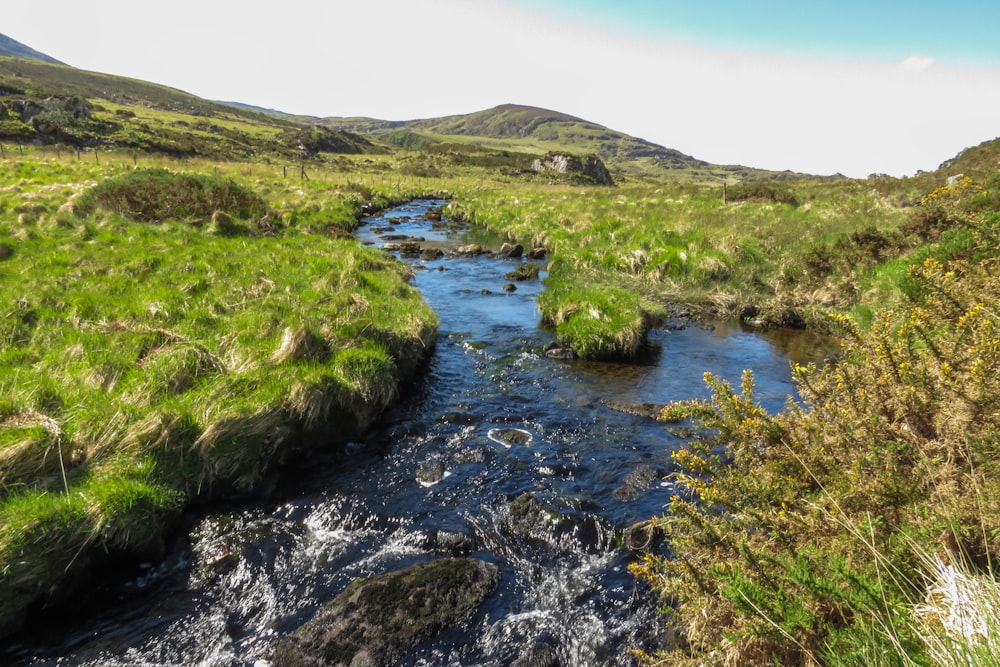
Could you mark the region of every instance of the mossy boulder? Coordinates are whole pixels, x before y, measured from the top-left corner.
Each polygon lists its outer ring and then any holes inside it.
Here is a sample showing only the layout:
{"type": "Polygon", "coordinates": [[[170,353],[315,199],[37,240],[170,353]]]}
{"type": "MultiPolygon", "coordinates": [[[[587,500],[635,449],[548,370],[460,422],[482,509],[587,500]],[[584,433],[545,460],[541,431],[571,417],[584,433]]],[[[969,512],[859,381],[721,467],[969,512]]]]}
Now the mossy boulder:
{"type": "Polygon", "coordinates": [[[471,558],[447,558],[420,564],[395,572],[356,581],[299,630],[281,640],[273,653],[272,662],[275,667],[294,667],[308,665],[343,665],[376,667],[395,664],[413,647],[438,633],[467,619],[495,589],[499,578],[498,568],[494,565],[471,558]]]}

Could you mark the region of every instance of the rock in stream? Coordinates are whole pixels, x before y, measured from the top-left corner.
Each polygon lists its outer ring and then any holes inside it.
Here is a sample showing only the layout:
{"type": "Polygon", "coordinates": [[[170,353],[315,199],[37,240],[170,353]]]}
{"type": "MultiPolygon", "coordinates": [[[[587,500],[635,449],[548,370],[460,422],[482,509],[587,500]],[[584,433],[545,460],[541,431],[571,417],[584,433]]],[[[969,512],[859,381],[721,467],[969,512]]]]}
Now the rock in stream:
{"type": "Polygon", "coordinates": [[[500,573],[495,565],[471,558],[446,558],[416,565],[400,571],[355,581],[305,625],[279,642],[272,657],[274,667],[296,667],[310,665],[364,667],[381,667],[396,664],[409,649],[440,632],[461,623],[475,611],[497,586],[500,573]]]}

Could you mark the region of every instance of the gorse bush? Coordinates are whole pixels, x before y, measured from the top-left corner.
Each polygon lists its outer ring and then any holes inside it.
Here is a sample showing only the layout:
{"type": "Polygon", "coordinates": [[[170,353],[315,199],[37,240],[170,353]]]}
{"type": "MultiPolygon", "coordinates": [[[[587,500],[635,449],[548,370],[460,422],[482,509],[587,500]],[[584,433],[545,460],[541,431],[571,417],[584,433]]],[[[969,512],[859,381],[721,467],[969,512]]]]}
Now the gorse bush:
{"type": "Polygon", "coordinates": [[[934,558],[987,572],[1000,553],[1000,321],[1000,287],[994,250],[1000,234],[1000,214],[990,213],[961,222],[976,242],[946,263],[929,256],[910,268],[911,304],[900,314],[884,313],[865,331],[844,316],[836,318],[844,340],[841,358],[823,368],[797,367],[794,371],[802,403],[790,402],[781,414],[769,415],[755,401],[752,374],[745,374],[740,391],[708,375],[713,400],[676,403],[664,410],[663,419],[696,418],[707,434],[676,453],[678,493],[658,524],[668,533],[672,557],[649,556],[632,569],[671,601],[673,620],[686,631],[686,655],[709,663],[752,665],[935,665],[917,609],[926,600],[932,575],[925,564],[934,558]]]}
{"type": "Polygon", "coordinates": [[[175,173],[164,169],[148,169],[128,173],[106,180],[84,192],[76,204],[76,211],[83,216],[89,215],[99,208],[138,222],[162,222],[166,220],[193,221],[209,219],[218,211],[246,220],[258,221],[267,211],[267,204],[258,194],[230,179],[211,175],[175,173]]]}

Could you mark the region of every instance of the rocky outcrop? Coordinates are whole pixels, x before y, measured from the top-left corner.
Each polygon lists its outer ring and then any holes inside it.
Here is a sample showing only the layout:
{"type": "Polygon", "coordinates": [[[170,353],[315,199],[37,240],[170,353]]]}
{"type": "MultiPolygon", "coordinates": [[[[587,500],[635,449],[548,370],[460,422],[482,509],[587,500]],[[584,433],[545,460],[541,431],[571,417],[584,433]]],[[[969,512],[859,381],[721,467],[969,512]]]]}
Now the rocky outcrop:
{"type": "Polygon", "coordinates": [[[361,667],[379,667],[397,664],[411,648],[434,635],[467,619],[496,588],[500,573],[495,565],[469,558],[447,558],[416,565],[400,571],[356,581],[299,630],[281,640],[273,651],[272,662],[275,667],[318,665],[361,667]]]}
{"type": "Polygon", "coordinates": [[[607,168],[601,159],[595,156],[590,156],[583,158],[574,155],[558,153],[550,153],[546,157],[537,159],[533,162],[532,169],[537,172],[549,171],[574,177],[579,181],[600,185],[613,185],[613,180],[607,168]]]}

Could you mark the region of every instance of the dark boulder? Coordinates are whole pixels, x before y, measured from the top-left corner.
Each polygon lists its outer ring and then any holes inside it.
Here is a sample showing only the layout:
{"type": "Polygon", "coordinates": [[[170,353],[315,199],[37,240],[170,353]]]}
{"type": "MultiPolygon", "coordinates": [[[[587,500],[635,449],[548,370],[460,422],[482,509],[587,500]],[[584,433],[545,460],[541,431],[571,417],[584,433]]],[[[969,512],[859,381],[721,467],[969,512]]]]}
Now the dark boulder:
{"type": "Polygon", "coordinates": [[[468,619],[497,586],[500,573],[495,565],[469,558],[449,558],[419,564],[400,571],[356,581],[300,629],[280,640],[272,655],[272,664],[276,667],[313,665],[382,667],[397,664],[410,649],[429,638],[468,619]]]}
{"type": "Polygon", "coordinates": [[[611,529],[595,516],[571,509],[560,511],[542,502],[532,492],[527,492],[515,498],[510,506],[506,525],[512,534],[537,547],[561,551],[566,550],[575,552],[598,553],[606,549],[613,538],[611,529]]]}
{"type": "Polygon", "coordinates": [[[509,258],[516,259],[521,257],[524,252],[523,246],[519,244],[504,243],[499,250],[498,255],[501,258],[509,258]]]}

